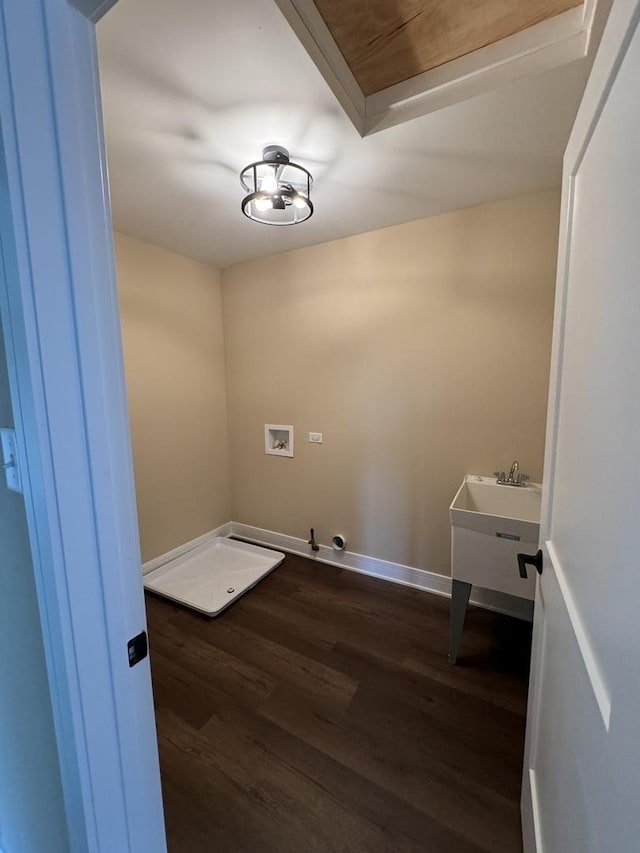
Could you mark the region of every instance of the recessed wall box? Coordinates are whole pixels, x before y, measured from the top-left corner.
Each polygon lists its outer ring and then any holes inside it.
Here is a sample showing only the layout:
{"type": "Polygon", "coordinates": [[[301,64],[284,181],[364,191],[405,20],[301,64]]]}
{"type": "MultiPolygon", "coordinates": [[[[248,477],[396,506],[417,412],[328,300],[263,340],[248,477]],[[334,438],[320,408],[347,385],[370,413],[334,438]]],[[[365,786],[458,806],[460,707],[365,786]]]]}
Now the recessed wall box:
{"type": "Polygon", "coordinates": [[[294,429],[292,425],[265,424],[265,454],[292,457],[294,456],[294,429]]]}

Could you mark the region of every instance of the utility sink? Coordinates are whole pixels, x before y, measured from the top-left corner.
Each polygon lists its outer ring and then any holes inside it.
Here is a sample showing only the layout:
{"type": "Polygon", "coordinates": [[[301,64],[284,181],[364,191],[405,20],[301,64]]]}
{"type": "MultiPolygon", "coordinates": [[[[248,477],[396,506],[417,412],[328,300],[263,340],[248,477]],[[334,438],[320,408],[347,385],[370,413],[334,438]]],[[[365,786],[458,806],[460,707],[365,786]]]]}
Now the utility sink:
{"type": "Polygon", "coordinates": [[[520,487],[497,484],[494,478],[467,474],[450,507],[450,517],[452,528],[452,577],[485,588],[530,599],[534,599],[535,587],[534,572],[526,579],[521,578],[518,569],[517,552],[533,552],[537,551],[541,498],[541,485],[528,483],[520,487]]]}
{"type": "Polygon", "coordinates": [[[466,475],[450,506],[450,515],[452,539],[452,592],[449,653],[449,663],[456,662],[464,624],[466,609],[473,586],[532,600],[535,595],[535,572],[529,572],[525,579],[520,576],[517,558],[518,552],[533,553],[538,548],[541,489],[539,483],[517,486],[498,484],[494,478],[472,475],[466,475]]]}

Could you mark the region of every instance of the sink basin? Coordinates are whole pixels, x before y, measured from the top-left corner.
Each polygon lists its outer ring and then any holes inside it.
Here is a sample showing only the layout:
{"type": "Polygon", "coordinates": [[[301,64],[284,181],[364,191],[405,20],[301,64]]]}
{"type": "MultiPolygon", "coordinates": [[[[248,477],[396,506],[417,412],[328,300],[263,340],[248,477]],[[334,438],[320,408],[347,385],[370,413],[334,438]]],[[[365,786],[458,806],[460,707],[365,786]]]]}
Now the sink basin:
{"type": "Polygon", "coordinates": [[[450,507],[450,516],[452,524],[481,532],[496,533],[498,527],[505,532],[511,533],[529,541],[537,541],[538,536],[541,499],[541,486],[537,484],[528,484],[522,487],[516,487],[497,484],[494,478],[467,474],[450,507]]]}
{"type": "Polygon", "coordinates": [[[540,510],[542,493],[540,484],[528,484],[522,487],[498,485],[494,478],[467,474],[450,507],[450,517],[452,528],[452,577],[485,588],[533,600],[535,592],[535,572],[530,572],[527,579],[520,579],[517,562],[517,552],[535,552],[538,546],[540,510]]]}

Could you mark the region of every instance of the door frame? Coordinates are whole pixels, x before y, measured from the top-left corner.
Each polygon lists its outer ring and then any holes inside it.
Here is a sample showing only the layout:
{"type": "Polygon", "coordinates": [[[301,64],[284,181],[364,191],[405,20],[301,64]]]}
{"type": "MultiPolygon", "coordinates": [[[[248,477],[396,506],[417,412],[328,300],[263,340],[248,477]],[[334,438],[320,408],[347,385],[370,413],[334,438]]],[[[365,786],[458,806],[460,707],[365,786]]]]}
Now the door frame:
{"type": "MultiPolygon", "coordinates": [[[[605,730],[609,730],[611,711],[611,696],[577,607],[557,560],[549,559],[554,553],[551,541],[551,525],[556,475],[556,455],[562,383],[563,351],[571,257],[573,212],[577,177],[583,159],[640,19],[640,0],[617,0],[612,6],[564,155],[559,243],[548,405],[539,546],[545,553],[545,572],[554,572],[563,602],[605,730]]],[[[536,590],[529,697],[528,704],[521,805],[524,853],[544,853],[535,770],[538,735],[538,721],[541,714],[541,685],[545,664],[544,658],[546,621],[545,605],[539,578],[536,590]]]]}
{"type": "Polygon", "coordinates": [[[166,848],[149,660],[130,668],[126,642],[146,628],[132,462],[104,148],[94,23],[114,2],[83,0],[25,0],[0,4],[0,120],[4,158],[0,203],[1,246],[4,275],[0,277],[0,301],[20,462],[67,817],[72,851],[163,852],[166,848]]]}

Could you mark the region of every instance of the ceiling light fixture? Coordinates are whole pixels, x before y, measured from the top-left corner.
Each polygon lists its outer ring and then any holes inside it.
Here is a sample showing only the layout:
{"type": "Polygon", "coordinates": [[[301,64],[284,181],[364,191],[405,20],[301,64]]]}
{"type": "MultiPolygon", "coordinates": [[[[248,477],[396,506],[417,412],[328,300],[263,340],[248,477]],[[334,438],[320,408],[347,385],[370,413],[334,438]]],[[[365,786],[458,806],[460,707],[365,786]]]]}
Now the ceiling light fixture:
{"type": "Polygon", "coordinates": [[[272,225],[291,225],[300,223],[310,218],[314,209],[310,197],[313,179],[309,171],[297,164],[290,162],[288,150],[280,146],[270,145],[263,149],[262,160],[246,166],[240,174],[240,181],[244,190],[248,193],[242,201],[242,212],[249,218],[260,223],[272,225]]]}

